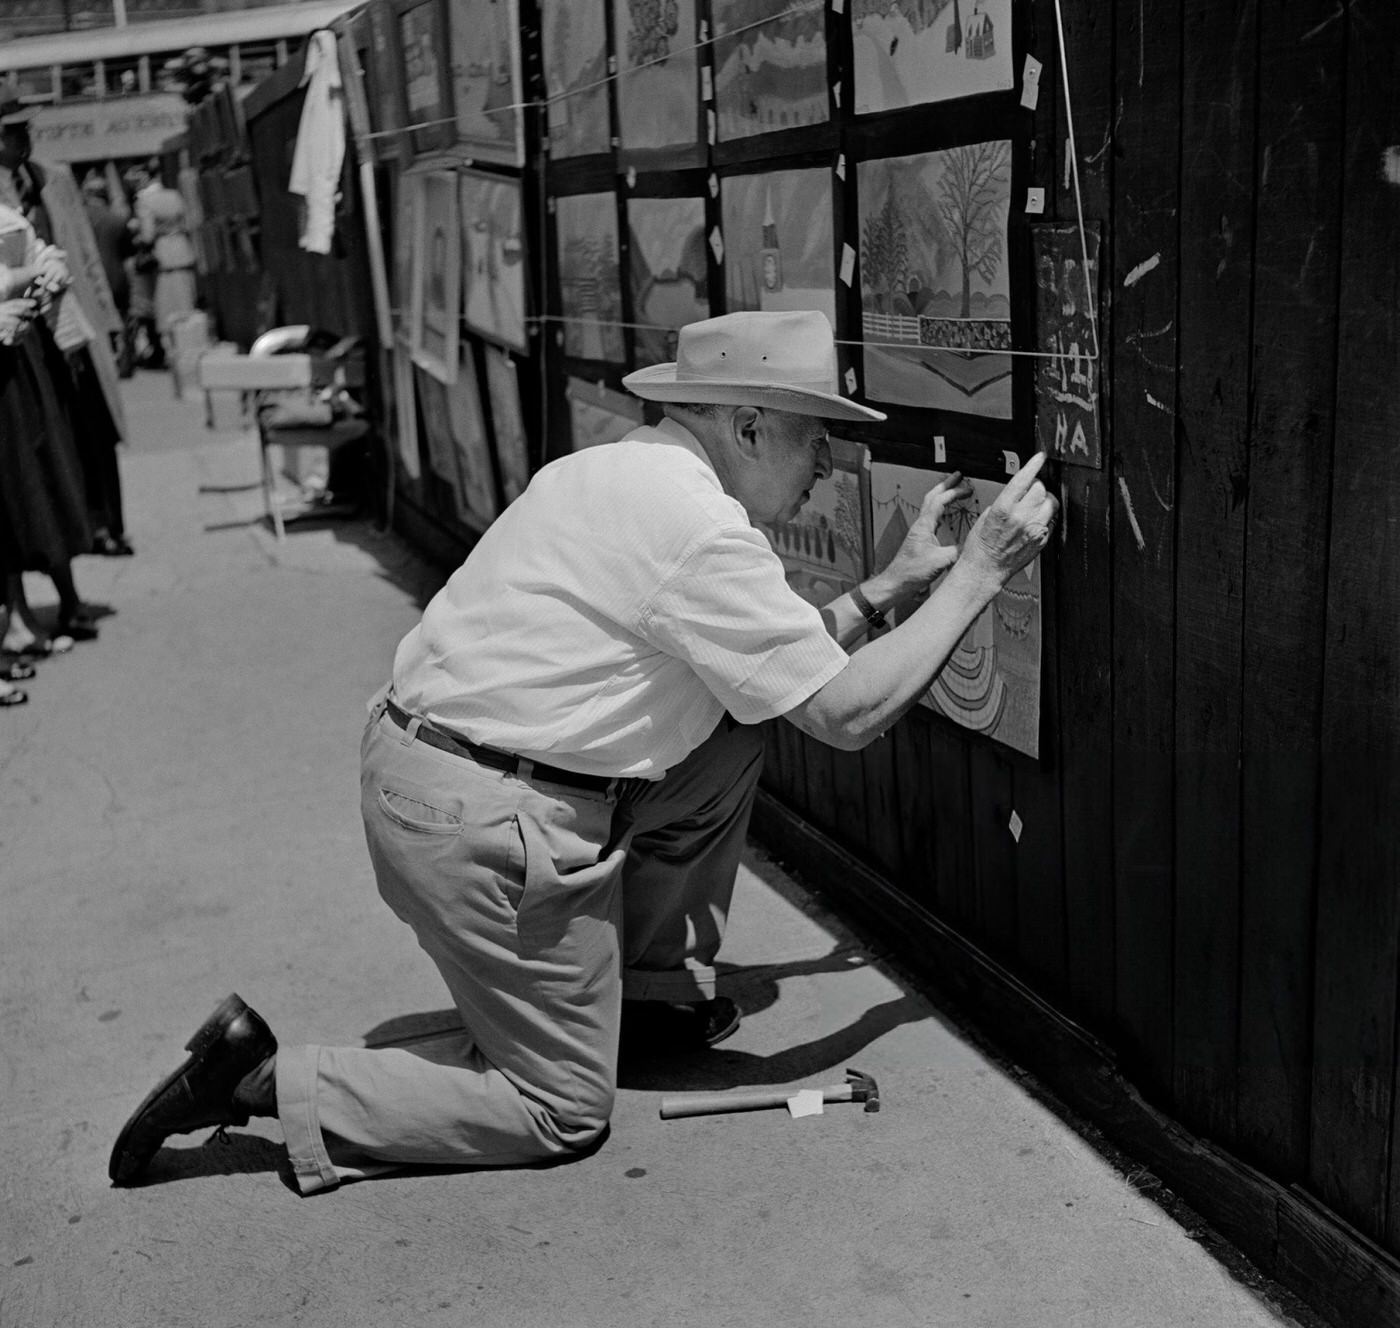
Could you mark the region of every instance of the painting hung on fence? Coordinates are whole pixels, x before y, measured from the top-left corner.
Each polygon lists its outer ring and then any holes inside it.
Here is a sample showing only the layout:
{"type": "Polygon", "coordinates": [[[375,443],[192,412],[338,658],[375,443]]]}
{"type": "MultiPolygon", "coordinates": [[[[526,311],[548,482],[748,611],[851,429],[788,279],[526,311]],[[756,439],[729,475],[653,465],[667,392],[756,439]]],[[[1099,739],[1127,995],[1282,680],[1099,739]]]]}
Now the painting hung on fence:
{"type": "Polygon", "coordinates": [[[414,377],[423,427],[423,438],[426,448],[430,469],[455,492],[459,486],[459,476],[448,411],[445,386],[420,368],[415,368],[414,377]]]}
{"type": "Polygon", "coordinates": [[[997,139],[919,155],[861,162],[858,167],[860,282],[867,393],[874,400],[996,418],[1011,418],[1011,355],[1011,332],[1006,230],[1010,196],[1011,158],[1009,141],[997,139]]]}
{"type": "Polygon", "coordinates": [[[771,132],[824,123],[829,119],[829,94],[824,6],[792,6],[781,0],[714,0],[714,90],[719,140],[728,141],[771,132]]]}
{"type": "Polygon", "coordinates": [[[402,57],[407,123],[411,127],[414,150],[420,153],[440,149],[451,144],[453,137],[451,95],[448,69],[444,57],[446,41],[442,10],[438,0],[397,0],[399,45],[402,57]]]}
{"type": "Polygon", "coordinates": [[[611,145],[608,97],[609,72],[607,54],[605,0],[542,0],[541,13],[543,51],[547,101],[546,106],[550,156],[556,159],[609,152],[611,145]]]}
{"type": "Polygon", "coordinates": [[[526,352],[526,272],[521,185],[517,179],[496,177],[465,170],[459,174],[459,200],[462,225],[462,315],[469,328],[490,339],[522,352],[526,352]]]}
{"type": "Polygon", "coordinates": [[[615,197],[609,192],[560,197],[555,200],[556,246],[564,351],[569,357],[621,363],[625,358],[618,229],[615,197]]]}
{"type": "MultiPolygon", "coordinates": [[[[920,701],[973,732],[984,734],[1028,755],[1037,757],[1040,725],[1041,621],[1042,575],[1038,560],[1014,576],[963,637],[939,676],[920,701]]],[[[883,567],[898,549],[919,511],[925,494],[946,474],[876,462],[871,466],[870,485],[874,566],[883,567]]],[[[981,511],[1002,491],[1003,483],[973,479],[974,496],[947,509],[937,532],[940,543],[960,547],[981,511]]],[[[918,605],[909,603],[894,614],[896,624],[918,605]]]]}
{"type": "Polygon", "coordinates": [[[455,172],[437,171],[420,176],[419,197],[415,211],[418,223],[417,240],[413,250],[412,311],[410,322],[410,346],[414,361],[444,384],[454,381],[457,365],[461,243],[458,231],[458,200],[455,172]]]}
{"type": "Polygon", "coordinates": [[[471,348],[465,346],[455,382],[445,389],[451,439],[456,450],[459,481],[457,508],[459,519],[472,528],[483,530],[498,514],[494,463],[482,408],[479,384],[471,348]]]}
{"type": "Polygon", "coordinates": [[[890,110],[1012,88],[1013,84],[1011,16],[1012,0],[852,0],[851,15],[853,50],[854,111],[858,114],[890,110]]]}
{"type": "Polygon", "coordinates": [[[531,477],[527,436],[522,413],[516,365],[508,353],[488,346],[485,351],[488,394],[494,430],[496,456],[506,503],[510,503],[523,492],[531,477]]]}
{"type": "Polygon", "coordinates": [[[451,86],[455,106],[457,142],[461,150],[473,159],[517,167],[524,164],[523,117],[518,0],[452,0],[450,23],[451,86]]]}
{"type": "Polygon", "coordinates": [[[724,269],[728,312],[755,310],[817,310],[825,314],[835,328],[835,263],[833,237],[831,175],[826,169],[771,172],[727,177],[721,181],[721,210],[725,260],[724,269]]]}
{"type": "Polygon", "coordinates": [[[571,377],[567,379],[566,394],[570,413],[572,450],[578,451],[586,447],[617,441],[644,421],[642,404],[637,398],[604,385],[571,377]]]}
{"type": "Polygon", "coordinates": [[[617,57],[616,90],[620,148],[624,154],[650,153],[672,166],[693,164],[700,159],[696,0],[614,0],[614,28],[617,57]]]}
{"type": "Polygon", "coordinates": [[[864,445],[837,438],[831,438],[833,473],[812,486],[811,497],[792,521],[778,526],[764,523],[759,526],[783,564],[791,589],[819,609],[869,576],[868,481],[868,453],[864,445]]]}
{"type": "Polygon", "coordinates": [[[630,277],[636,333],[636,365],[640,367],[675,359],[676,331],[683,325],[709,317],[709,309],[704,204],[700,198],[632,198],[627,205],[630,252],[630,277]]]}
{"type": "Polygon", "coordinates": [[[405,473],[414,481],[421,477],[413,367],[410,358],[401,346],[393,354],[393,387],[396,453],[397,458],[405,473]]]}
{"type": "Polygon", "coordinates": [[[421,201],[421,176],[397,173],[391,178],[394,195],[394,224],[392,286],[390,297],[393,318],[400,331],[400,335],[407,338],[412,306],[413,258],[416,239],[419,229],[418,209],[421,201]]]}

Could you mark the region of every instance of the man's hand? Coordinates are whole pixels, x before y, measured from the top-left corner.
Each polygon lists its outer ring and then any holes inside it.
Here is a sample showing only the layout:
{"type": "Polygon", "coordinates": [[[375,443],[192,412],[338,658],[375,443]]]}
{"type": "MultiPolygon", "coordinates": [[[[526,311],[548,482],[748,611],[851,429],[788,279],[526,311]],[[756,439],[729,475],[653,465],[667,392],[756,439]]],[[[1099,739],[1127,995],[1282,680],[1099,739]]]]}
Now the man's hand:
{"type": "Polygon", "coordinates": [[[949,505],[972,496],[972,486],[956,471],[934,485],[924,497],[919,515],[914,521],[900,547],[884,571],[884,576],[897,588],[896,593],[899,598],[921,593],[944,571],[957,561],[959,555],[956,545],[939,543],[937,530],[949,505]]]}
{"type": "Polygon", "coordinates": [[[1049,494],[1037,477],[1047,458],[1044,452],[1037,454],[1010,479],[994,503],[984,510],[964,543],[962,557],[972,569],[994,578],[1001,586],[1039,555],[1048,542],[1058,508],[1058,501],[1049,494]]]}

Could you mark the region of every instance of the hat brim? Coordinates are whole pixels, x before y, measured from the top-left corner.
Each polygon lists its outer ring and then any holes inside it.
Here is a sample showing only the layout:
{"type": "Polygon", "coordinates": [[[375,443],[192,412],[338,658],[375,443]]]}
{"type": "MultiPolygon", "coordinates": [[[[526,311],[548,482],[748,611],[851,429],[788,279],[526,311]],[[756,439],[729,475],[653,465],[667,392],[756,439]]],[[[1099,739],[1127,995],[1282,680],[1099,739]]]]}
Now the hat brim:
{"type": "Polygon", "coordinates": [[[28,125],[38,113],[40,108],[26,106],[0,114],[0,128],[9,127],[15,125],[28,125]]]}
{"type": "Polygon", "coordinates": [[[850,422],[880,422],[888,418],[884,413],[862,405],[842,396],[814,389],[750,380],[676,379],[676,364],[672,362],[645,367],[628,374],[622,380],[623,385],[642,399],[661,402],[736,405],[746,405],[784,410],[792,413],[850,422]]]}

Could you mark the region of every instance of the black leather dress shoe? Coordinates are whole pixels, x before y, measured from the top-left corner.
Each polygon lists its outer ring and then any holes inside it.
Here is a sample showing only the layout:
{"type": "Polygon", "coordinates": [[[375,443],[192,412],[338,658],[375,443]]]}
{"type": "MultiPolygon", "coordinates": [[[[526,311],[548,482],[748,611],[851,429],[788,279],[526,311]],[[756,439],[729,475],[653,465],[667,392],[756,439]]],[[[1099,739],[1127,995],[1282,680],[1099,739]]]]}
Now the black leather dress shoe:
{"type": "Polygon", "coordinates": [[[235,994],[225,999],[185,1046],[191,1054],[180,1068],[162,1080],[140,1105],[121,1130],[110,1157],[109,1176],[116,1185],[130,1184],[138,1179],[167,1136],[209,1127],[247,1124],[249,1113],[233,1100],[240,1082],[277,1051],[277,1041],[265,1021],[235,994]]]}
{"type": "Polygon", "coordinates": [[[741,1023],[741,1014],[735,1002],[727,997],[720,996],[708,1001],[679,1004],[656,1001],[624,1000],[622,1004],[622,1045],[626,1052],[656,1052],[693,1049],[717,1044],[733,1034],[741,1023]]]}

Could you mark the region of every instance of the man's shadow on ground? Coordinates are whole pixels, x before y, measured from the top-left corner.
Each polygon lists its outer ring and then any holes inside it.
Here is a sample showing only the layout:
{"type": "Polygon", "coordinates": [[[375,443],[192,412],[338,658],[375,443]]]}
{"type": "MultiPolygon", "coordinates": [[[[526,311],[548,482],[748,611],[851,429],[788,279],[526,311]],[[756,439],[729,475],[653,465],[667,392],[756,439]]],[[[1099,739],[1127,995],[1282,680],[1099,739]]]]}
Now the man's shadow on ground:
{"type": "MultiPolygon", "coordinates": [[[[928,1018],[932,1012],[927,1001],[907,993],[863,1009],[853,1021],[822,1036],[766,1055],[722,1046],[708,1048],[624,1045],[619,1061],[619,1086],[634,1091],[720,1090],[792,1083],[830,1071],[837,1082],[850,1062],[871,1043],[898,1026],[928,1018]]],[[[162,1147],[152,1161],[148,1183],[167,1183],[198,1178],[275,1171],[293,1192],[298,1189],[282,1146],[257,1135],[218,1130],[195,1147],[162,1147]]],[[[812,959],[744,966],[718,964],[723,991],[735,1000],[745,1018],[757,1015],[780,1000],[779,983],[785,978],[845,973],[871,966],[872,956],[850,943],[812,959]]],[[[371,1028],[364,1037],[366,1047],[408,1049],[464,1030],[457,1010],[448,1008],[396,1016],[371,1028]]],[[[596,1152],[606,1140],[606,1134],[593,1147],[576,1156],[528,1165],[531,1170],[565,1164],[596,1152]]],[[[470,1167],[419,1168],[413,1174],[456,1174],[470,1167]]]]}

